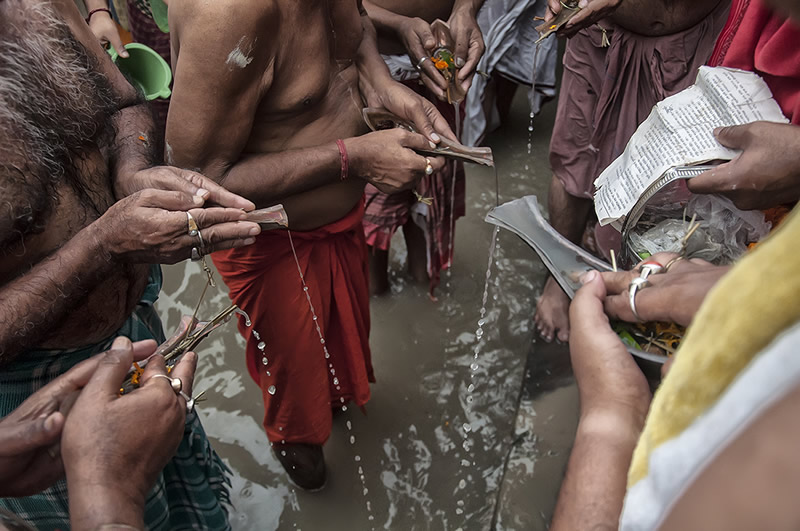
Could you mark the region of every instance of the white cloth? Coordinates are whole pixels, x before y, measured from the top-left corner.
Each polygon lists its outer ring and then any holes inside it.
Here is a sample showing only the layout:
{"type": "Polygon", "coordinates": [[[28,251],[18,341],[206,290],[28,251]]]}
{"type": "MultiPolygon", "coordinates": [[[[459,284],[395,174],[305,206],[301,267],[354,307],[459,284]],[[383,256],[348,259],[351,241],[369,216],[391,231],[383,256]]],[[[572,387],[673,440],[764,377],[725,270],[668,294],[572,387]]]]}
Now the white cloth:
{"type": "Polygon", "coordinates": [[[765,411],[800,385],[800,359],[797,354],[800,343],[800,322],[783,333],[758,355],[739,375],[715,404],[677,437],[662,444],[651,453],[647,475],[627,491],[619,528],[625,531],[656,530],[663,522],[674,505],[697,477],[718,455],[765,411]]]}
{"type": "MultiPolygon", "coordinates": [[[[542,42],[536,60],[536,72],[534,72],[535,41],[538,37],[535,27],[540,23],[534,21],[534,16],[544,16],[547,7],[546,0],[486,0],[478,15],[478,22],[483,34],[486,50],[478,65],[478,70],[490,74],[496,71],[515,81],[532,87],[528,94],[532,113],[538,113],[543,100],[555,96],[557,52],[557,42],[555,37],[551,37],[542,42]]],[[[466,100],[466,116],[462,142],[470,146],[477,145],[488,132],[500,125],[494,104],[488,106],[493,114],[487,117],[484,112],[485,91],[487,80],[476,74],[466,100]]]]}

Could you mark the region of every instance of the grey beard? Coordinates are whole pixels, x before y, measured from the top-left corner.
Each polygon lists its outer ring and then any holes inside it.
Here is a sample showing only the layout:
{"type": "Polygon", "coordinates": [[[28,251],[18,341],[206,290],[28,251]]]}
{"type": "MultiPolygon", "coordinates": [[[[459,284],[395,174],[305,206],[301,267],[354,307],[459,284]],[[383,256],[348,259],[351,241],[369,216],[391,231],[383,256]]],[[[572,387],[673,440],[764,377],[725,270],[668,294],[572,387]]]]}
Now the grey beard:
{"type": "MultiPolygon", "coordinates": [[[[85,197],[79,169],[82,159],[88,148],[104,146],[113,132],[110,118],[118,107],[109,82],[100,72],[96,61],[74,37],[66,24],[43,2],[23,2],[14,17],[16,23],[0,18],[0,139],[0,193],[22,194],[26,201],[6,202],[1,215],[14,219],[12,230],[21,236],[41,230],[47,213],[57,199],[57,188],[66,183],[85,197]]],[[[0,239],[5,241],[8,235],[3,234],[0,239]]]]}

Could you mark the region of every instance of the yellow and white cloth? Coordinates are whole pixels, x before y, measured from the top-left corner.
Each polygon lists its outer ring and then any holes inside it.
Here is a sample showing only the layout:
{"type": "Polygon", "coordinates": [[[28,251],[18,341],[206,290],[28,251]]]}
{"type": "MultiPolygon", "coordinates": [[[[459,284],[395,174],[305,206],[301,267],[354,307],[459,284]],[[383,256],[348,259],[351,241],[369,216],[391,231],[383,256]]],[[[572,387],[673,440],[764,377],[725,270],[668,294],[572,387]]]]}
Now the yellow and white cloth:
{"type": "Polygon", "coordinates": [[[796,210],[785,223],[755,250],[740,261],[708,294],[685,338],[672,367],[654,397],[644,430],[634,453],[628,477],[628,489],[620,525],[623,530],[656,529],[673,505],[704,467],[763,411],[800,385],[800,253],[796,246],[800,239],[800,216],[796,210]]]}

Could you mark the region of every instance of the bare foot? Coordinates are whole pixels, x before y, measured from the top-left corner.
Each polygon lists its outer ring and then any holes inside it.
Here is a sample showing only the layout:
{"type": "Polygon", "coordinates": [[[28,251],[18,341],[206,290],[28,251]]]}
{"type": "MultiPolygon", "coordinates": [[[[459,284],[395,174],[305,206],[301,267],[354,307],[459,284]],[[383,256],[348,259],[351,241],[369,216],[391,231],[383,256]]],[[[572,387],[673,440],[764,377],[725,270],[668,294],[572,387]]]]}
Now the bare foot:
{"type": "Polygon", "coordinates": [[[551,275],[547,280],[541,296],[538,300],[534,319],[539,335],[547,342],[552,342],[554,335],[560,342],[567,342],[569,338],[569,307],[570,299],[551,275]]]}
{"type": "Polygon", "coordinates": [[[422,284],[427,284],[430,280],[427,269],[427,248],[424,231],[410,220],[403,226],[403,232],[406,243],[408,255],[408,272],[415,282],[422,284]]]}

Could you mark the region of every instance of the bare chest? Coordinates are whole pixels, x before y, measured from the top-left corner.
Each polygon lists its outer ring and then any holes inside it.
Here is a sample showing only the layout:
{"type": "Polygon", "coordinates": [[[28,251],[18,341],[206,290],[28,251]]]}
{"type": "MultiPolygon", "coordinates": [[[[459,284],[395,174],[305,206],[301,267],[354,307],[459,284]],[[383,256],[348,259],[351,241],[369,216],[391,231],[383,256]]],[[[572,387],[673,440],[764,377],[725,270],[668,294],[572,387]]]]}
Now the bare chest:
{"type": "Polygon", "coordinates": [[[696,25],[712,12],[721,2],[730,3],[730,0],[630,0],[622,3],[620,7],[612,17],[613,22],[620,26],[635,33],[652,36],[668,35],[680,32],[696,25]]]}

